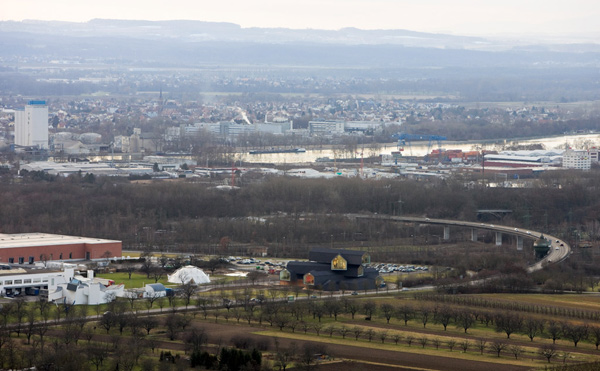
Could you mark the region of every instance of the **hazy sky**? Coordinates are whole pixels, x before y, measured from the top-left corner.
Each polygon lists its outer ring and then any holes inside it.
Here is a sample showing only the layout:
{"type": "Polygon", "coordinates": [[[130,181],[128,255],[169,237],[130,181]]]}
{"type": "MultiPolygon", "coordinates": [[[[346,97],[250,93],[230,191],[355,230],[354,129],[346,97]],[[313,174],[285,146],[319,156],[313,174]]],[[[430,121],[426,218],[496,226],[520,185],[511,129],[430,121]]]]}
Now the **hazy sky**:
{"type": "Polygon", "coordinates": [[[82,22],[95,18],[120,19],[168,20],[183,19],[231,22],[246,27],[270,27],[334,29],[353,27],[365,29],[406,29],[419,31],[477,35],[512,34],[546,35],[581,34],[600,31],[600,0],[384,0],[160,0],[104,0],[100,1],[74,0],[0,0],[0,20],[22,20],[26,19],[75,21],[82,22]]]}

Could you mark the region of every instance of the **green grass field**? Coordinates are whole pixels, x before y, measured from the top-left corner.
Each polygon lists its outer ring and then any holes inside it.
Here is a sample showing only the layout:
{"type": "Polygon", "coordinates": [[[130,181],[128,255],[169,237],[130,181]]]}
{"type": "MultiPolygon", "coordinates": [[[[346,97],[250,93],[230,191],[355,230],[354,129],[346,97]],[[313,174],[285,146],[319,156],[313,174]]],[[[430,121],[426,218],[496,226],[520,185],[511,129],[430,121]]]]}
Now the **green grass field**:
{"type": "MultiPolygon", "coordinates": [[[[127,289],[132,288],[139,288],[144,287],[145,284],[156,283],[152,277],[148,278],[145,274],[133,273],[130,280],[127,272],[119,272],[117,273],[110,273],[98,274],[95,276],[102,278],[114,280],[115,284],[119,284],[123,283],[127,289]]],[[[173,285],[168,282],[166,274],[157,282],[164,284],[166,286],[173,285]]]]}

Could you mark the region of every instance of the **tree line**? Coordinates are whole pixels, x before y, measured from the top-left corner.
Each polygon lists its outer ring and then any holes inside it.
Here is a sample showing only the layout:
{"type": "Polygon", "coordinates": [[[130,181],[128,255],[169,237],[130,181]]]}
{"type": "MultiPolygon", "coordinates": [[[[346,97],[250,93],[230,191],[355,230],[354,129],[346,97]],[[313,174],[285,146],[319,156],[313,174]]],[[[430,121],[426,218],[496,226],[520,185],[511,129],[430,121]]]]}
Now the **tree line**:
{"type": "Polygon", "coordinates": [[[502,208],[514,211],[503,223],[541,230],[561,231],[569,236],[572,229],[586,230],[596,238],[599,231],[594,226],[600,218],[600,201],[596,196],[600,176],[594,172],[586,173],[554,172],[541,176],[534,188],[515,189],[466,187],[460,178],[425,183],[409,180],[314,179],[268,178],[246,184],[241,189],[227,192],[215,189],[214,185],[183,182],[168,183],[132,184],[125,180],[99,177],[89,183],[78,177],[44,179],[24,178],[16,184],[6,176],[0,184],[0,224],[4,233],[37,232],[59,233],[121,239],[127,245],[152,245],[165,244],[190,247],[216,244],[225,236],[239,243],[276,243],[286,247],[318,243],[336,242],[356,240],[357,232],[366,240],[384,240],[399,237],[401,228],[391,223],[371,222],[367,225],[358,225],[343,217],[343,213],[373,213],[403,215],[426,215],[430,217],[475,220],[478,208],[502,208]]]}

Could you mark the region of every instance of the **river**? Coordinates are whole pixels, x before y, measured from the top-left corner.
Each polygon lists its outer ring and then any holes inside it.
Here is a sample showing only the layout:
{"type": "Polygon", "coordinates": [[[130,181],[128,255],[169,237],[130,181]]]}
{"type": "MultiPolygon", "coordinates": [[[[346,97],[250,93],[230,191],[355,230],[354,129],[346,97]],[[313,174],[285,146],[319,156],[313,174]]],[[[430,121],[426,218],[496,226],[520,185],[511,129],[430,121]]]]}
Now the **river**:
{"type": "MultiPolygon", "coordinates": [[[[479,141],[441,141],[441,147],[446,150],[453,149],[459,149],[465,151],[480,150],[484,149],[502,151],[504,146],[516,143],[523,145],[536,144],[542,144],[546,150],[565,148],[565,143],[575,149],[581,149],[585,145],[600,146],[600,134],[575,134],[529,139],[506,139],[479,141]]],[[[304,163],[313,163],[318,158],[328,157],[329,159],[350,157],[347,151],[328,148],[308,149],[301,153],[288,153],[250,154],[246,152],[237,154],[236,162],[242,160],[242,163],[262,163],[281,164],[304,163]]],[[[403,156],[426,156],[429,146],[429,141],[422,141],[404,145],[403,156]]],[[[364,150],[359,148],[355,157],[359,158],[362,150],[366,158],[375,152],[375,155],[390,154],[398,149],[397,144],[380,145],[378,150],[374,151],[365,146],[364,150]]],[[[439,148],[437,142],[432,142],[430,150],[439,148]]]]}

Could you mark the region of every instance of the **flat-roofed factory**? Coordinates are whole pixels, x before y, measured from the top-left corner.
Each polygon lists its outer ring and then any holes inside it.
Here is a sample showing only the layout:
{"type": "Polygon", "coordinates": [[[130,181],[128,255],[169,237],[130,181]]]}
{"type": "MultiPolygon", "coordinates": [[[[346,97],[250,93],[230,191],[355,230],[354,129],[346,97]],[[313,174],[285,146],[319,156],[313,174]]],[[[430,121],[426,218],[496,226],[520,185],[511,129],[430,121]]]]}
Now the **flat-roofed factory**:
{"type": "Polygon", "coordinates": [[[21,234],[0,234],[0,263],[19,264],[32,264],[42,261],[97,260],[106,259],[122,256],[122,242],[120,241],[95,238],[60,235],[40,233],[25,233],[21,234]]]}

